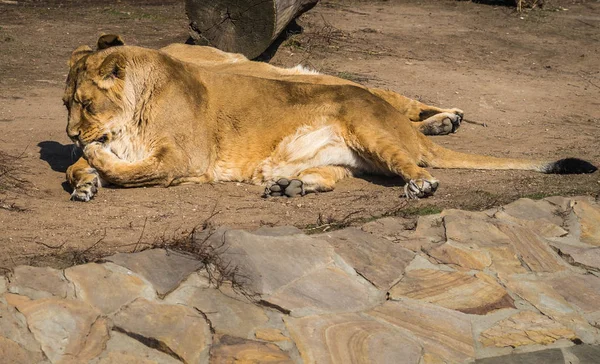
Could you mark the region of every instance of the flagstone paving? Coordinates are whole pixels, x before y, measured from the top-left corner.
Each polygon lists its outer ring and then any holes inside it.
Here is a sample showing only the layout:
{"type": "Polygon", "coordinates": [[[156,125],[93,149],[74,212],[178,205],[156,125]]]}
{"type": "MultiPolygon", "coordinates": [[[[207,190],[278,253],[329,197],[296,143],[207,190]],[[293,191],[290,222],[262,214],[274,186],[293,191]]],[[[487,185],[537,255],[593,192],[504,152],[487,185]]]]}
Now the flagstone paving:
{"type": "Polygon", "coordinates": [[[448,210],[413,220],[390,217],[345,229],[310,236],[293,227],[262,228],[253,232],[222,227],[195,233],[188,252],[154,249],[128,254],[122,253],[62,270],[19,265],[0,279],[0,363],[82,363],[105,364],[138,363],[472,363],[600,363],[600,204],[590,197],[553,197],[540,200],[521,199],[506,206],[483,212],[448,210]]]}

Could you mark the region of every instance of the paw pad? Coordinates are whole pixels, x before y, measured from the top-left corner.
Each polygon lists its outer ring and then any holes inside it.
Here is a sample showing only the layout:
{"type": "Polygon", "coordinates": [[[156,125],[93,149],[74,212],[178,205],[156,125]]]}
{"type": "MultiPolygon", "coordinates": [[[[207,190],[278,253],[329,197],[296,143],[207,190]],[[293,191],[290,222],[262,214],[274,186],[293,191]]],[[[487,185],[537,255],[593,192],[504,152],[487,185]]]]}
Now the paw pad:
{"type": "Polygon", "coordinates": [[[296,179],[291,179],[281,178],[271,185],[266,187],[264,195],[266,197],[272,196],[273,197],[281,196],[294,197],[299,196],[303,196],[305,193],[302,180],[296,179]]]}
{"type": "Polygon", "coordinates": [[[430,196],[434,194],[440,184],[436,180],[430,181],[419,179],[417,180],[411,180],[404,186],[405,196],[409,199],[416,199],[430,196]]]}

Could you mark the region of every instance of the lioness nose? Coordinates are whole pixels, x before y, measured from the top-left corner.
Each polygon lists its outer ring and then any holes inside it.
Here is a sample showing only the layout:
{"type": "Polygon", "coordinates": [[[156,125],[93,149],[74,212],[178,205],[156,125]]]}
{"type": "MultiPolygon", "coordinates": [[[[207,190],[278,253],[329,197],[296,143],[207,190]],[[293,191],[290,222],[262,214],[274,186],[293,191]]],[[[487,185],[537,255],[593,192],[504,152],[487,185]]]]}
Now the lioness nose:
{"type": "Polygon", "coordinates": [[[80,134],[80,132],[79,131],[75,131],[67,130],[67,133],[69,137],[73,140],[77,139],[80,134]]]}

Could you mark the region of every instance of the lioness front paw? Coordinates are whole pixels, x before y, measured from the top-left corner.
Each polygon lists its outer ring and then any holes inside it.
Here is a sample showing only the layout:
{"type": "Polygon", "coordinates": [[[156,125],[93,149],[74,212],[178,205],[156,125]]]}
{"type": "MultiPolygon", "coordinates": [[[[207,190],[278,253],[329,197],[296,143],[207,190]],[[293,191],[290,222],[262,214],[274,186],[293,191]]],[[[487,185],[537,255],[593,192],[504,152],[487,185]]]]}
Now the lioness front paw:
{"type": "Polygon", "coordinates": [[[273,183],[267,186],[264,193],[264,197],[270,197],[285,196],[289,197],[304,196],[305,192],[302,180],[296,179],[290,179],[282,178],[273,183]]]}
{"type": "Polygon", "coordinates": [[[438,181],[434,180],[430,181],[422,179],[408,181],[404,187],[405,195],[408,199],[416,199],[430,196],[434,194],[437,189],[439,185],[438,181]]]}
{"type": "Polygon", "coordinates": [[[100,183],[97,177],[90,181],[81,183],[77,185],[71,195],[70,200],[75,201],[79,201],[88,202],[97,194],[100,183]]]}

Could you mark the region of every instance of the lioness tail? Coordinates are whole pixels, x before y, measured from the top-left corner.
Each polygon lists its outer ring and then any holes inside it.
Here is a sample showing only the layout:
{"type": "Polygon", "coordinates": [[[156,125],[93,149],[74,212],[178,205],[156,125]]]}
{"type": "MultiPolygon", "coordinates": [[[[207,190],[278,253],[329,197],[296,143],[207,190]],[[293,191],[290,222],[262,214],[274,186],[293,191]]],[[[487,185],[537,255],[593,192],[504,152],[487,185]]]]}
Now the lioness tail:
{"type": "Polygon", "coordinates": [[[435,144],[426,137],[422,136],[424,143],[429,147],[423,162],[428,166],[436,168],[459,169],[459,168],[470,169],[476,169],[499,170],[503,169],[524,170],[531,170],[549,174],[584,174],[596,172],[597,167],[586,161],[576,158],[567,158],[552,162],[526,159],[505,158],[501,158],[458,152],[450,150],[435,144]]]}

